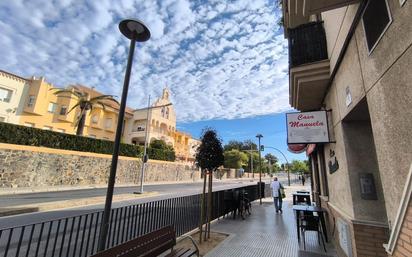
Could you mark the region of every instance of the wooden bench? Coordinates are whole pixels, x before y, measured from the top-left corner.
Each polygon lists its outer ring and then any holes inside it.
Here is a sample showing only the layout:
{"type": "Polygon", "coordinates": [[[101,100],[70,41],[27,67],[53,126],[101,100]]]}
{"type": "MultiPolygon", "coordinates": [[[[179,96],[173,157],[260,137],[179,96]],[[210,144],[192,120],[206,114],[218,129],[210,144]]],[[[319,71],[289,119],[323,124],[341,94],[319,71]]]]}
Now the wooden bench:
{"type": "Polygon", "coordinates": [[[176,242],[176,235],[173,226],[167,226],[160,229],[131,240],[106,250],[93,255],[92,257],[153,257],[161,255],[168,257],[180,257],[199,256],[199,250],[197,245],[193,239],[189,236],[182,237],[179,241],[187,238],[191,240],[195,248],[195,249],[180,248],[174,249],[176,242]],[[164,253],[170,249],[171,253],[164,253]]]}

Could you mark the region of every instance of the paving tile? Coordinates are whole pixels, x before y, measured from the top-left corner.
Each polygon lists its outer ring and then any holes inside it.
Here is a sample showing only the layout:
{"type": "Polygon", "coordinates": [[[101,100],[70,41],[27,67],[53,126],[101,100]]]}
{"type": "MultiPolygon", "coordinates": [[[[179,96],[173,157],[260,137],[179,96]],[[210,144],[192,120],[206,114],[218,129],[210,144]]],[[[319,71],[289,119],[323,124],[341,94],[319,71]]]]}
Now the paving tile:
{"type": "Polygon", "coordinates": [[[265,198],[261,207],[258,202],[253,204],[252,210],[252,214],[244,220],[238,218],[234,220],[232,217],[227,217],[216,222],[212,226],[212,230],[227,233],[230,235],[225,241],[206,255],[208,257],[226,256],[247,257],[267,256],[292,257],[314,257],[337,256],[332,243],[327,243],[327,252],[325,253],[322,246],[318,244],[317,236],[316,232],[310,231],[306,233],[306,251],[303,251],[303,242],[300,248],[297,239],[295,220],[291,202],[289,201],[284,201],[283,214],[276,214],[274,208],[271,198],[265,198]]]}

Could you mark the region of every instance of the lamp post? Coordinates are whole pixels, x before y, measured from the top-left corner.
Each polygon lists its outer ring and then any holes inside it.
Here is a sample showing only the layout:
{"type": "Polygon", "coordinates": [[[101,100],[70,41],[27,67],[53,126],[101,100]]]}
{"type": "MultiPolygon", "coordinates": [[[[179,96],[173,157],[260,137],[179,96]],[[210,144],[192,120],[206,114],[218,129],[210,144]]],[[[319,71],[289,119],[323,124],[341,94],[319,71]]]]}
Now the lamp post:
{"type": "Polygon", "coordinates": [[[139,194],[143,194],[144,191],[143,186],[144,177],[146,162],[147,164],[148,158],[147,153],[148,137],[150,125],[150,109],[164,107],[172,105],[172,103],[166,104],[167,105],[156,106],[150,107],[150,95],[149,95],[147,111],[146,124],[145,132],[145,136],[144,151],[142,159],[142,164],[140,180],[140,191],[135,192],[133,193],[139,194]]]}
{"type": "Polygon", "coordinates": [[[104,211],[102,219],[98,245],[98,252],[103,251],[106,246],[106,241],[108,230],[114,188],[118,159],[121,136],[123,127],[123,123],[125,110],[130,78],[134,52],[136,42],[142,42],[147,41],[150,37],[150,31],[143,22],[133,19],[127,19],[119,22],[119,29],[122,34],[130,40],[130,46],[124,82],[120,106],[116,132],[109,178],[104,211]]]}
{"type": "Polygon", "coordinates": [[[264,136],[260,134],[257,134],[256,136],[258,139],[258,143],[259,159],[259,186],[258,188],[259,192],[260,206],[262,203],[261,186],[261,176],[262,171],[261,154],[261,138],[264,136]]]}
{"type": "Polygon", "coordinates": [[[283,152],[278,149],[274,147],[268,146],[264,146],[267,148],[273,149],[279,152],[283,156],[286,161],[286,165],[288,180],[288,186],[290,186],[290,174],[288,165],[288,161],[286,157],[283,152]]]}

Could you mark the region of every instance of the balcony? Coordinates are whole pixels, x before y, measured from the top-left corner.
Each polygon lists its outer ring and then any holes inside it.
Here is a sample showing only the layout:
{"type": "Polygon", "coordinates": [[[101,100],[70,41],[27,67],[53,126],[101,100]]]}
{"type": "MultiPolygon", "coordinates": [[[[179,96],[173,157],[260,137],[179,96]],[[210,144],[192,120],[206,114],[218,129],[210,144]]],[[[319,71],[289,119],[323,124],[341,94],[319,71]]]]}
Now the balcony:
{"type": "Polygon", "coordinates": [[[361,0],[283,0],[283,12],[285,31],[285,35],[287,38],[288,29],[295,28],[310,21],[310,17],[313,15],[319,14],[323,12],[335,9],[342,7],[359,2],[361,0]]]}
{"type": "Polygon", "coordinates": [[[322,22],[312,22],[297,27],[293,29],[289,29],[289,55],[290,77],[290,102],[291,106],[301,111],[315,110],[319,108],[326,90],[330,75],[330,68],[327,50],[326,37],[322,22]]]}

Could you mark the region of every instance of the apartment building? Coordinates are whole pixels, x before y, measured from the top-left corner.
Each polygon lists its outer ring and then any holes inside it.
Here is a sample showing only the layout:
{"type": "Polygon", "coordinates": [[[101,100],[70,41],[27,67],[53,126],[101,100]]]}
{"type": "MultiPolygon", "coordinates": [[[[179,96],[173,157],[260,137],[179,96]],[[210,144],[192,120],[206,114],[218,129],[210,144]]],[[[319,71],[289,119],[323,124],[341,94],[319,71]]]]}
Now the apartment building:
{"type": "Polygon", "coordinates": [[[412,0],[366,0],[362,1],[344,0],[282,0],[282,6],[285,36],[289,42],[290,105],[301,112],[325,110],[327,114],[329,126],[330,140],[325,143],[317,143],[308,148],[308,152],[311,164],[313,183],[312,188],[315,201],[328,211],[329,224],[330,230],[333,234],[340,256],[412,256],[412,231],[410,226],[412,219],[411,187],[412,141],[411,133],[412,129],[412,73],[410,72],[412,63],[412,0]]]}
{"type": "Polygon", "coordinates": [[[8,72],[0,70],[0,122],[6,122],[15,124],[19,124],[19,116],[23,110],[24,104],[21,100],[22,96],[26,95],[29,85],[26,79],[8,72]]]}
{"type": "MultiPolygon", "coordinates": [[[[24,108],[20,118],[20,124],[31,127],[50,130],[63,133],[76,134],[76,123],[80,113],[80,108],[78,107],[69,112],[77,102],[77,98],[71,94],[55,94],[56,88],[42,77],[38,78],[33,77],[29,81],[30,86],[24,102],[24,108]]],[[[97,105],[87,113],[83,135],[89,137],[108,140],[114,140],[119,106],[113,102],[105,101],[104,103],[105,107],[97,105]]],[[[91,88],[80,85],[72,85],[65,88],[74,91],[80,92],[87,95],[90,99],[103,94],[91,88]]],[[[125,116],[125,122],[132,117],[131,109],[127,108],[125,116]]]]}
{"type": "MultiPolygon", "coordinates": [[[[77,102],[77,98],[70,94],[62,95],[56,95],[57,87],[46,81],[44,77],[32,77],[27,79],[10,73],[5,71],[0,71],[0,121],[22,125],[41,129],[45,129],[63,133],[76,134],[76,122],[79,116],[80,108],[76,107],[73,111],[69,112],[77,102]]],[[[96,105],[86,116],[85,126],[83,135],[94,138],[109,140],[114,140],[119,108],[118,104],[108,101],[103,101],[105,108],[100,105],[96,105]]],[[[90,98],[96,97],[103,94],[91,88],[80,85],[72,85],[65,88],[74,92],[75,91],[85,94],[90,98]]],[[[125,124],[133,115],[132,109],[126,107],[125,124]]]]}

